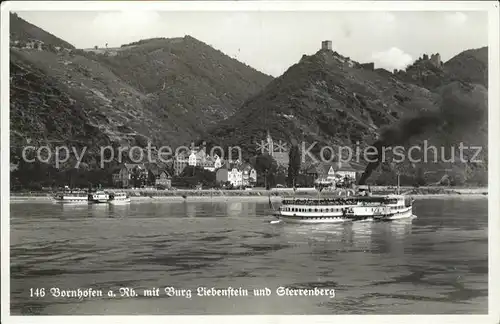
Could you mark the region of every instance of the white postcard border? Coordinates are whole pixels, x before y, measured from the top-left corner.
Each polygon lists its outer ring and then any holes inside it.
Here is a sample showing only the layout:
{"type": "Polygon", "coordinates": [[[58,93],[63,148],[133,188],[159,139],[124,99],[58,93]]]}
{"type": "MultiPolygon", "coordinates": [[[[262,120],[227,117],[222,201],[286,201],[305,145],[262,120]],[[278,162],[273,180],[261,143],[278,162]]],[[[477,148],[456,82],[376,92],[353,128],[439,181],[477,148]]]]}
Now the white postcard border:
{"type": "MultiPolygon", "coordinates": [[[[2,323],[88,323],[88,316],[10,316],[10,213],[10,180],[9,123],[9,49],[9,11],[111,11],[134,10],[177,11],[489,11],[489,16],[489,82],[488,87],[489,101],[489,134],[488,143],[495,146],[500,139],[499,74],[499,2],[489,1],[322,1],[167,1],[134,1],[82,1],[78,2],[60,1],[17,1],[15,2],[2,2],[1,7],[1,143],[1,213],[1,270],[1,305],[2,323]]],[[[102,316],[94,321],[105,323],[138,323],[136,322],[162,323],[166,321],[178,323],[199,323],[203,322],[232,323],[236,321],[240,323],[282,323],[287,322],[328,323],[332,321],[360,323],[419,323],[436,320],[441,324],[452,323],[500,323],[500,281],[498,276],[500,268],[500,198],[500,165],[498,150],[489,150],[488,182],[489,280],[489,315],[334,315],[320,316],[282,315],[200,316],[102,316]]]]}

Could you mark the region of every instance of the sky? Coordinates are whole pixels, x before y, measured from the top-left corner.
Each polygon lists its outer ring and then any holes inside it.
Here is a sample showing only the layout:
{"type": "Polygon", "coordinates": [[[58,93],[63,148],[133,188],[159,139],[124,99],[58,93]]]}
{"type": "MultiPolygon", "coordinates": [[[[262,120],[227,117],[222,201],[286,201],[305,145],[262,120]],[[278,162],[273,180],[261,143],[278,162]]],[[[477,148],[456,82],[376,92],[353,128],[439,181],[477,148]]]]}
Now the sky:
{"type": "Polygon", "coordinates": [[[310,55],[320,49],[322,40],[331,40],[333,49],[341,54],[361,63],[374,62],[376,68],[397,69],[403,68],[424,54],[440,53],[444,62],[463,51],[488,45],[488,19],[487,12],[470,11],[466,12],[446,12],[440,11],[416,12],[412,11],[396,12],[368,11],[364,12],[264,12],[216,12],[106,11],[71,11],[17,11],[20,17],[79,48],[104,47],[107,42],[109,47],[115,47],[142,39],[157,37],[181,37],[189,35],[267,74],[277,77],[299,61],[303,54],[310,55]]]}

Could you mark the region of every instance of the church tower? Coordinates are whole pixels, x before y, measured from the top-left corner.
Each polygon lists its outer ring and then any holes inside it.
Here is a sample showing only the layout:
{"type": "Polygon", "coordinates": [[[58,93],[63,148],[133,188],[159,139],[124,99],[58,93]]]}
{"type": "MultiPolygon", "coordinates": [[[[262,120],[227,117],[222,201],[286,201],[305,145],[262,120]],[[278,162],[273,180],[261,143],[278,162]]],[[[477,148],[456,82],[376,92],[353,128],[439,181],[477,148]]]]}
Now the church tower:
{"type": "Polygon", "coordinates": [[[274,150],[273,141],[271,136],[269,130],[267,130],[267,139],[268,149],[268,153],[272,156],[273,156],[274,150]]]}

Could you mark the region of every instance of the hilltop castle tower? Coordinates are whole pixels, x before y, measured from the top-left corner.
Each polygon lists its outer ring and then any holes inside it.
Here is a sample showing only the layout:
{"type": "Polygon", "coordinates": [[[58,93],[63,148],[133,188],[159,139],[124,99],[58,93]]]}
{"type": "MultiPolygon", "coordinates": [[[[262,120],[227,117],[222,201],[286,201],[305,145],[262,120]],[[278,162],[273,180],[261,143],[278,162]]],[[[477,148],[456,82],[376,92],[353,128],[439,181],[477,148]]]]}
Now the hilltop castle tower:
{"type": "Polygon", "coordinates": [[[321,49],[324,50],[332,50],[332,41],[330,40],[325,40],[323,41],[322,42],[321,49]]]}

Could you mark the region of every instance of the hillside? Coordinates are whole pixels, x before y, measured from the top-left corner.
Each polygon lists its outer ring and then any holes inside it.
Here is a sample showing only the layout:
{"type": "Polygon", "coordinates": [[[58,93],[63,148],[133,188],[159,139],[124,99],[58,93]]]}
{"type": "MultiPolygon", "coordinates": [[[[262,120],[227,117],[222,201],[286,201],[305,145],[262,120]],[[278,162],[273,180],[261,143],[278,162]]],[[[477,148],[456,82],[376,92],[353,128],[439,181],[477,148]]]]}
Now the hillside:
{"type": "Polygon", "coordinates": [[[49,44],[54,46],[71,49],[74,49],[75,47],[67,42],[49,33],[26,21],[21,18],[15,13],[10,13],[10,35],[11,41],[21,41],[25,43],[30,41],[37,40],[49,45],[49,44]]]}
{"type": "Polygon", "coordinates": [[[112,55],[102,57],[100,61],[106,64],[118,76],[136,89],[157,101],[159,106],[170,113],[184,115],[192,121],[191,128],[199,128],[204,129],[215,122],[228,117],[235,113],[247,98],[257,93],[272,80],[272,77],[263,74],[192,37],[187,36],[183,38],[167,39],[155,39],[124,45],[112,55]]]}
{"type": "Polygon", "coordinates": [[[452,78],[463,80],[473,83],[482,85],[488,88],[488,47],[483,47],[478,49],[473,49],[462,52],[451,59],[444,64],[444,69],[448,71],[452,78]]]}
{"type": "Polygon", "coordinates": [[[442,62],[438,53],[431,55],[431,57],[424,55],[418,59],[404,70],[398,71],[395,75],[402,81],[419,85],[432,90],[454,81],[463,81],[482,85],[488,87],[488,47],[481,47],[483,48],[467,50],[458,54],[446,62],[442,62]]]}
{"type": "MultiPolygon", "coordinates": [[[[383,140],[386,135],[388,144],[409,146],[422,143],[428,139],[428,145],[447,146],[445,157],[449,155],[450,147],[457,146],[454,155],[458,155],[458,143],[463,140],[465,145],[481,145],[485,148],[481,154],[487,159],[487,90],[484,86],[470,84],[459,79],[460,73],[454,72],[455,79],[449,77],[450,72],[440,73],[440,69],[434,69],[436,82],[426,88],[421,85],[418,79],[411,79],[411,66],[406,72],[393,74],[366,68],[331,50],[321,50],[311,56],[304,56],[299,63],[292,66],[280,77],[274,80],[257,96],[251,99],[233,116],[212,129],[208,138],[209,143],[228,146],[239,145],[249,156],[258,152],[255,142],[265,138],[267,128],[275,141],[282,140],[289,143],[293,139],[305,142],[308,146],[317,141],[312,152],[318,154],[323,146],[348,146],[354,151],[358,142],[360,149],[383,140]]],[[[437,182],[449,169],[463,181],[474,179],[485,180],[487,162],[479,166],[460,163],[407,163],[397,166],[401,173],[411,179],[424,173],[427,182],[437,182]]],[[[395,179],[395,168],[389,163],[383,163],[381,168],[378,163],[369,181],[384,182],[395,179]]],[[[458,70],[455,66],[468,66],[463,55],[458,55],[443,69],[458,70]]],[[[361,155],[359,161],[366,166],[366,158],[361,155]]],[[[419,65],[420,71],[425,70],[419,65]]],[[[422,155],[414,154],[415,158],[422,155]]],[[[422,62],[426,67],[428,62],[422,62]]]]}
{"type": "Polygon", "coordinates": [[[315,55],[303,57],[300,62],[292,66],[280,77],[272,81],[264,91],[247,102],[238,113],[220,124],[210,132],[212,141],[222,141],[229,144],[238,145],[252,151],[252,137],[258,140],[263,139],[268,128],[276,140],[288,140],[294,138],[299,141],[311,142],[316,141],[323,145],[354,145],[358,142],[363,143],[375,140],[380,127],[393,123],[405,116],[416,115],[419,111],[436,109],[437,95],[426,89],[402,82],[393,76],[389,78],[376,72],[359,68],[336,53],[326,50],[320,50],[315,55]]]}
{"type": "Polygon", "coordinates": [[[90,50],[77,50],[71,45],[14,15],[11,15],[11,47],[10,51],[11,87],[11,139],[13,159],[20,153],[16,149],[26,144],[27,139],[40,144],[49,142],[51,146],[60,143],[79,146],[87,145],[91,151],[103,144],[146,146],[148,139],[155,145],[184,146],[204,133],[207,125],[232,115],[246,99],[261,90],[272,78],[259,72],[188,36],[176,39],[159,39],[145,40],[116,49],[102,49],[99,55],[90,50]]]}

